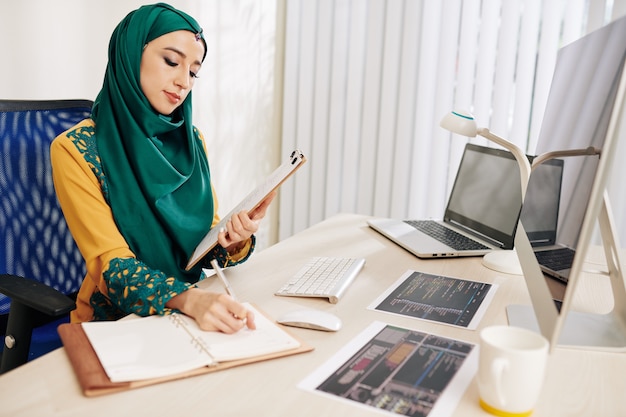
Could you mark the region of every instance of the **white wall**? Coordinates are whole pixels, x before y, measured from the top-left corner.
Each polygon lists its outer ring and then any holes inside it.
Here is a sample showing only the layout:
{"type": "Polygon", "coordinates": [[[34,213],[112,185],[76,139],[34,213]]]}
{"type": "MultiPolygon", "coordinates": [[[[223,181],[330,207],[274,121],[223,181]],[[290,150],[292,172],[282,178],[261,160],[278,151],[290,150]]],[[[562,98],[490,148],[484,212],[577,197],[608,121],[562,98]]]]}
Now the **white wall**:
{"type": "MultiPolygon", "coordinates": [[[[26,0],[20,1],[0,0],[0,46],[4,54],[3,64],[0,68],[0,95],[5,98],[43,99],[58,98],[85,98],[94,99],[102,84],[109,38],[115,26],[129,11],[143,3],[137,0],[88,1],[74,0],[26,0]]],[[[172,1],[178,4],[189,3],[186,1],[172,1]]]]}

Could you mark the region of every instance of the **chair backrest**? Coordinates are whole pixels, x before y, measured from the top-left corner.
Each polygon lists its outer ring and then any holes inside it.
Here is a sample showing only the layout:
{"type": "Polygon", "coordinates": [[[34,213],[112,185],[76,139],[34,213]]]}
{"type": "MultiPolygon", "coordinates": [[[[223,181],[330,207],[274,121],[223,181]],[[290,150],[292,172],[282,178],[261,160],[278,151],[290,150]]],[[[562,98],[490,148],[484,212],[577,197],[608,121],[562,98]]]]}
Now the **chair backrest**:
{"type": "MultiPolygon", "coordinates": [[[[92,102],[88,100],[0,100],[0,273],[14,274],[38,280],[66,294],[77,292],[85,275],[84,262],[72,238],[57,200],[53,184],[49,151],[50,143],[56,136],[90,115],[92,102]]],[[[8,298],[0,294],[0,314],[8,313],[10,302],[8,298]]]]}

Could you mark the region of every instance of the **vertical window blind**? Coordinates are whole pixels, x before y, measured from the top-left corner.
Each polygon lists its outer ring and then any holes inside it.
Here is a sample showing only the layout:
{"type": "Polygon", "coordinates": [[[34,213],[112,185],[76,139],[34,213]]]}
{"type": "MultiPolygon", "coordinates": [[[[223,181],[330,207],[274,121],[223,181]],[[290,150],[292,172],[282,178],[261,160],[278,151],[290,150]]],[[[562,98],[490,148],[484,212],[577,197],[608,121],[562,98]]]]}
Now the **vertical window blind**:
{"type": "MultiPolygon", "coordinates": [[[[286,0],[282,126],[282,149],[300,148],[309,158],[308,166],[281,187],[279,218],[279,238],[287,237],[336,213],[347,212],[398,218],[441,217],[467,138],[455,138],[439,127],[439,121],[449,110],[462,109],[472,112],[480,125],[513,142],[528,153],[533,153],[540,129],[558,49],[626,12],[623,0],[466,0],[419,1],[411,0],[286,0]]],[[[476,137],[472,142],[490,146],[498,146],[476,137]]]]}

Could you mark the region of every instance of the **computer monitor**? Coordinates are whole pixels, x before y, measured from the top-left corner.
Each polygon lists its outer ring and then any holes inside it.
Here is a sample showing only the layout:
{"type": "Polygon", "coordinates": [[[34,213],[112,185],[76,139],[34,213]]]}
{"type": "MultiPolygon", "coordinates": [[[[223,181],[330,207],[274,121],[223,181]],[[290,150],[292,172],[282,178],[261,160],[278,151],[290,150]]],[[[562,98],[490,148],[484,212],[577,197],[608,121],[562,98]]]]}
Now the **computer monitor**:
{"type": "MultiPolygon", "coordinates": [[[[626,16],[562,48],[559,52],[537,146],[536,155],[594,147],[601,155],[565,157],[556,240],[576,249],[560,313],[554,303],[525,231],[515,243],[531,298],[532,307],[515,305],[506,308],[510,324],[537,329],[550,340],[552,346],[559,345],[616,350],[626,350],[626,292],[608,201],[605,197],[606,184],[615,155],[620,120],[624,118],[624,105],[626,86],[624,63],[626,55],[626,16]],[[582,267],[596,226],[599,222],[615,301],[613,311],[607,314],[595,314],[572,311],[571,302],[583,272],[582,267]]],[[[517,234],[524,230],[522,218],[517,234]]]]}

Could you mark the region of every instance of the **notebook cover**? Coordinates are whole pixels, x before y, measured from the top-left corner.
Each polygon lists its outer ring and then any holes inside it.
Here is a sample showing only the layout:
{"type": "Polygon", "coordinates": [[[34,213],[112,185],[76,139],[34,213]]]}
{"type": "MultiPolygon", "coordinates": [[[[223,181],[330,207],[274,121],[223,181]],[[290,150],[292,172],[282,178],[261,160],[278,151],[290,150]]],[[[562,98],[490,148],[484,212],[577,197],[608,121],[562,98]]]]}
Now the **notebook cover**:
{"type": "Polygon", "coordinates": [[[313,347],[306,344],[294,335],[290,335],[300,342],[300,347],[270,354],[232,361],[225,362],[212,366],[202,367],[191,371],[164,377],[146,380],[126,382],[111,382],[102,366],[81,325],[77,323],[66,323],[59,326],[58,331],[71,364],[74,370],[84,395],[89,397],[102,395],[156,384],[222,370],[251,363],[312,351],[313,347]]]}

